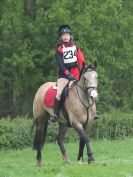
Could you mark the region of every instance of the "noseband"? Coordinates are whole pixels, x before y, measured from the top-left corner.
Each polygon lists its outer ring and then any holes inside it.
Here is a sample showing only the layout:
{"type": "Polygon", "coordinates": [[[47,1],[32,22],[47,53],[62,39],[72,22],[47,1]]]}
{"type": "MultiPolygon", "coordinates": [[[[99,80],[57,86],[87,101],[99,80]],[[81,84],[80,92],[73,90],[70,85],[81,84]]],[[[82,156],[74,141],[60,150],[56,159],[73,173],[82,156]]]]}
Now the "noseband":
{"type": "Polygon", "coordinates": [[[88,86],[87,91],[90,99],[92,97],[91,93],[94,91],[96,94],[97,92],[97,87],[89,87],[88,86]]]}

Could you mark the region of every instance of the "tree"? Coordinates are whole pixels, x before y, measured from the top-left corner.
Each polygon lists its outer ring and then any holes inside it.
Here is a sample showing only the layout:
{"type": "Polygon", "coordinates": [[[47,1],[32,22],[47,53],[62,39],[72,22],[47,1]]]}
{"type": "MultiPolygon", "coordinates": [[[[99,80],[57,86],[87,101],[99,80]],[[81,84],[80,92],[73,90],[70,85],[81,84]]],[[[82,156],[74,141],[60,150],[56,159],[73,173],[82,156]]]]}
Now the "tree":
{"type": "Polygon", "coordinates": [[[133,34],[132,30],[133,24],[133,19],[132,12],[133,2],[129,0],[126,1],[122,0],[84,0],[74,1],[66,0],[62,1],[56,0],[35,0],[7,0],[1,1],[0,12],[0,75],[0,116],[5,116],[9,115],[14,116],[18,114],[26,114],[32,111],[32,104],[35,92],[41,84],[47,81],[56,80],[56,68],[54,56],[55,51],[58,40],[57,30],[59,25],[68,24],[72,27],[75,42],[81,47],[88,63],[89,62],[98,61],[98,73],[100,77],[99,91],[101,96],[99,107],[102,110],[108,110],[113,106],[118,108],[123,107],[128,107],[128,109],[132,109],[132,104],[130,100],[133,99],[132,89],[133,90],[132,77],[133,73],[132,69],[133,65],[132,57],[133,45],[133,34]]]}

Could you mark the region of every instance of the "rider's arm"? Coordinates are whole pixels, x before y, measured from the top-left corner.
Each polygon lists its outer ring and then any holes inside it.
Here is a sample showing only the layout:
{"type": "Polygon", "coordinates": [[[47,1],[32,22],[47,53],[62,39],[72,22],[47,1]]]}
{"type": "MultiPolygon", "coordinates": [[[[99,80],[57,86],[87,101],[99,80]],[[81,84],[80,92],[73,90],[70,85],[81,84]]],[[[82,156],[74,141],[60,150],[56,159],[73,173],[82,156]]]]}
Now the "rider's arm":
{"type": "Polygon", "coordinates": [[[59,69],[61,73],[67,75],[69,72],[66,68],[64,64],[63,57],[63,55],[62,48],[59,46],[56,52],[56,56],[55,54],[57,64],[59,69]]]}
{"type": "Polygon", "coordinates": [[[62,53],[58,51],[56,53],[56,61],[59,69],[59,73],[60,72],[65,75],[66,75],[67,79],[71,81],[72,80],[74,80],[74,78],[66,68],[65,68],[63,60],[63,53],[62,53]]]}

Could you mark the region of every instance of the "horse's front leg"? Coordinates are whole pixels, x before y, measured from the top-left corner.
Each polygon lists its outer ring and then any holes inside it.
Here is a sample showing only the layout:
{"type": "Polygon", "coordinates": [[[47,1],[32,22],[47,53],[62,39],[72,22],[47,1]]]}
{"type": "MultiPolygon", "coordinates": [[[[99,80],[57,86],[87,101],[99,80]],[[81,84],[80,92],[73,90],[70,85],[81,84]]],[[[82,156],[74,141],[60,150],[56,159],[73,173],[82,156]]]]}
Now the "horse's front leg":
{"type": "MultiPolygon", "coordinates": [[[[76,130],[80,137],[84,142],[86,144],[87,150],[88,159],[88,163],[90,163],[94,162],[94,160],[92,152],[90,146],[89,138],[86,132],[83,127],[80,123],[73,123],[72,125],[75,130],[76,130]]],[[[80,149],[83,150],[83,147],[80,149]]]]}
{"type": "Polygon", "coordinates": [[[82,161],[83,163],[83,154],[85,143],[83,139],[81,138],[80,137],[79,147],[79,151],[77,159],[78,161],[82,161]]]}
{"type": "Polygon", "coordinates": [[[59,130],[57,138],[57,141],[61,151],[62,155],[62,157],[65,163],[69,163],[70,161],[68,157],[67,153],[64,146],[64,138],[67,131],[67,128],[65,124],[59,123],[59,130]]]}

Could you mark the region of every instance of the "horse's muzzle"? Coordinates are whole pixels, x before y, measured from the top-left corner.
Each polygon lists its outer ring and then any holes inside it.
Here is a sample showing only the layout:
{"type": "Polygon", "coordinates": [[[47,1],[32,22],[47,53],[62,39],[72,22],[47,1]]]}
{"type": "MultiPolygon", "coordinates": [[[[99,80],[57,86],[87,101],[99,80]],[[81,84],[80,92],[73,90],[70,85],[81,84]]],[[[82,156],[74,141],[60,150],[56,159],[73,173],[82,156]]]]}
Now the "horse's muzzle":
{"type": "Polygon", "coordinates": [[[93,102],[97,103],[98,101],[99,96],[96,89],[93,89],[89,92],[88,90],[89,97],[91,98],[92,102],[93,102]]]}

